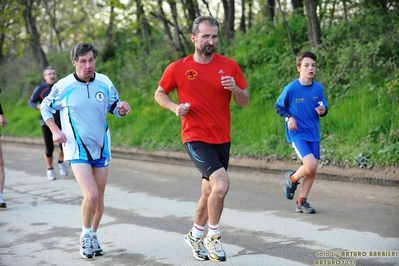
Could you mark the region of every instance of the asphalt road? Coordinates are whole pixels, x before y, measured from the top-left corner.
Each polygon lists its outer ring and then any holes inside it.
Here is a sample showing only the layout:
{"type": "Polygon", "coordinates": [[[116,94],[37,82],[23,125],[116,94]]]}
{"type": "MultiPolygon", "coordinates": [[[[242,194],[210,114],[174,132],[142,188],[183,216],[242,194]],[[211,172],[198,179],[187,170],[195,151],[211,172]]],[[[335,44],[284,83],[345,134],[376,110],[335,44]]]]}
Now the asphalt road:
{"type": "MultiPolygon", "coordinates": [[[[198,262],[192,256],[191,251],[182,238],[191,228],[197,200],[200,194],[200,175],[190,162],[167,160],[153,161],[126,155],[121,158],[114,157],[111,163],[105,203],[106,208],[98,234],[106,255],[89,260],[79,256],[79,236],[81,224],[80,208],[81,192],[71,173],[54,181],[46,180],[42,147],[35,145],[2,143],[5,160],[6,181],[4,193],[8,208],[0,210],[0,266],[49,265],[210,265],[216,262],[198,262]]],[[[288,201],[283,194],[284,178],[282,173],[233,168],[229,172],[231,184],[221,221],[222,241],[228,260],[221,265],[335,265],[399,265],[399,188],[367,184],[363,182],[346,182],[317,179],[308,200],[317,211],[314,215],[295,213],[295,200],[288,201]]]]}

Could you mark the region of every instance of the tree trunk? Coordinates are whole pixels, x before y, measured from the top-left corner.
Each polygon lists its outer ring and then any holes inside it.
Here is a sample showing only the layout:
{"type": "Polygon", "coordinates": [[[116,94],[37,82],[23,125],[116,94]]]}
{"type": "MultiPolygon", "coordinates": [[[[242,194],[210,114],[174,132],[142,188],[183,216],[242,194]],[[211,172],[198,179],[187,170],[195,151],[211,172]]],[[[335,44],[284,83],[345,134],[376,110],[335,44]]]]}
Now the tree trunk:
{"type": "Polygon", "coordinates": [[[1,66],[4,57],[3,50],[5,39],[5,33],[3,33],[5,32],[1,33],[0,38],[0,64],[1,66]]]}
{"type": "MultiPolygon", "coordinates": [[[[56,15],[57,5],[57,1],[54,1],[53,5],[49,5],[51,4],[51,1],[44,1],[44,2],[46,13],[49,16],[50,20],[50,24],[51,28],[54,32],[56,37],[57,44],[60,51],[63,51],[62,42],[63,41],[60,34],[61,32],[57,27],[57,19],[56,15]]],[[[52,44],[53,42],[51,39],[50,44],[50,48],[52,48],[52,44]]],[[[52,33],[48,33],[51,35],[52,37],[52,33]]]]}
{"type": "Polygon", "coordinates": [[[230,42],[231,41],[232,41],[234,37],[234,29],[235,9],[234,0],[222,0],[224,12],[224,28],[225,32],[224,34],[230,42]]]}
{"type": "Polygon", "coordinates": [[[107,30],[107,38],[105,47],[102,58],[104,62],[108,62],[106,61],[111,60],[115,57],[114,36],[113,31],[114,20],[116,15],[114,9],[115,7],[113,1],[111,1],[110,6],[110,17],[107,30]]]}
{"type": "Polygon", "coordinates": [[[194,18],[198,17],[200,12],[199,13],[198,3],[197,1],[189,0],[182,0],[183,5],[185,6],[185,10],[187,10],[187,18],[191,23],[196,19],[194,18]]]}
{"type": "Polygon", "coordinates": [[[225,36],[228,36],[228,20],[229,18],[228,11],[229,13],[228,4],[227,0],[222,0],[222,2],[224,13],[223,11],[224,16],[223,27],[224,31],[221,33],[225,36]]]}
{"type": "MultiPolygon", "coordinates": [[[[158,0],[159,14],[161,15],[157,17],[162,21],[162,23],[164,28],[164,32],[171,46],[174,47],[175,50],[177,50],[176,44],[174,42],[173,37],[170,30],[168,21],[166,18],[165,13],[162,6],[162,0],[158,0]]],[[[151,15],[155,15],[154,13],[151,15]]]]}
{"type": "Polygon", "coordinates": [[[344,0],[343,3],[344,20],[347,21],[349,20],[348,15],[348,8],[346,2],[346,0],[344,0]]]}
{"type": "Polygon", "coordinates": [[[250,29],[252,28],[253,16],[253,0],[248,0],[248,27],[246,28],[250,29]]]}
{"type": "Polygon", "coordinates": [[[304,15],[304,10],[303,12],[304,7],[304,3],[302,2],[305,0],[291,0],[292,8],[293,6],[294,13],[302,15],[304,15]]]}
{"type": "Polygon", "coordinates": [[[266,17],[268,21],[272,22],[274,21],[275,11],[275,0],[267,0],[266,3],[265,11],[266,17]]]}
{"type": "Polygon", "coordinates": [[[305,6],[308,24],[308,34],[309,42],[312,47],[316,47],[320,45],[321,43],[321,36],[319,20],[318,19],[316,9],[316,1],[314,0],[305,0],[305,6]]]}
{"type": "Polygon", "coordinates": [[[36,18],[33,16],[32,11],[34,4],[34,0],[24,0],[21,2],[25,5],[26,9],[24,11],[24,16],[26,28],[28,34],[30,38],[30,45],[33,53],[35,57],[38,61],[42,69],[43,69],[48,66],[48,61],[46,56],[41,46],[40,41],[40,34],[36,26],[36,18]]]}
{"type": "Polygon", "coordinates": [[[151,28],[145,14],[144,7],[141,1],[142,0],[136,0],[136,6],[137,14],[136,19],[138,24],[139,23],[141,26],[139,30],[140,31],[140,35],[148,42],[151,36],[151,28]]]}
{"type": "MultiPolygon", "coordinates": [[[[328,18],[328,28],[332,28],[331,27],[335,18],[335,14],[336,6],[338,0],[334,0],[331,2],[333,2],[329,12],[330,14],[328,18]]],[[[327,3],[325,8],[326,10],[327,8],[327,3]]],[[[320,21],[322,21],[321,18],[320,21]]]]}
{"type": "Polygon", "coordinates": [[[229,11],[228,28],[228,36],[229,40],[233,40],[234,36],[235,28],[234,30],[235,18],[235,0],[229,0],[229,11]]]}
{"type": "Polygon", "coordinates": [[[277,0],[280,11],[282,15],[283,20],[285,28],[286,28],[289,42],[290,48],[292,54],[295,55],[294,49],[293,47],[292,38],[289,25],[288,24],[285,18],[284,11],[283,12],[280,0],[277,0]]]}
{"type": "Polygon", "coordinates": [[[239,28],[241,32],[246,33],[246,12],[245,10],[246,0],[242,0],[241,3],[241,13],[240,24],[239,28]]]}
{"type": "Polygon", "coordinates": [[[206,9],[207,9],[209,14],[211,15],[209,16],[213,16],[212,13],[211,8],[210,10],[209,4],[206,0],[202,0],[202,1],[206,7],[206,9]]]}
{"type": "Polygon", "coordinates": [[[175,33],[177,45],[177,51],[180,56],[180,57],[184,57],[186,54],[184,46],[180,37],[180,31],[179,27],[177,10],[176,3],[174,0],[169,0],[168,2],[170,6],[173,19],[173,21],[175,29],[175,33]]]}

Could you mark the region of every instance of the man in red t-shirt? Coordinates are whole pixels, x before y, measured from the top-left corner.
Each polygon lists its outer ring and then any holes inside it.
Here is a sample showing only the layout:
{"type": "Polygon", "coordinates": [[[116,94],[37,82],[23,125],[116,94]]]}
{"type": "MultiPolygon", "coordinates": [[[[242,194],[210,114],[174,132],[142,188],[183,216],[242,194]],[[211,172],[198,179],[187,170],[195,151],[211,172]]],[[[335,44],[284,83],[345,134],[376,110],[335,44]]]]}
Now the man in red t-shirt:
{"type": "Polygon", "coordinates": [[[229,188],[229,178],[227,172],[230,149],[230,104],[232,96],[237,104],[243,107],[247,106],[249,102],[249,94],[246,89],[247,85],[243,74],[236,61],[215,53],[215,50],[219,40],[219,23],[214,17],[202,16],[195,19],[190,37],[195,47],[194,53],[182,59],[172,63],[166,68],[160,80],[159,85],[155,93],[155,99],[160,106],[173,112],[182,119],[182,129],[181,133],[184,146],[191,159],[202,174],[202,193],[197,205],[195,221],[191,230],[185,237],[187,244],[192,247],[194,257],[198,260],[204,260],[223,261],[227,259],[220,241],[221,236],[219,228],[219,222],[223,210],[224,200],[229,188]],[[177,89],[178,103],[173,102],[169,94],[177,89]],[[208,231],[205,241],[203,237],[205,226],[208,221],[208,231]]]}

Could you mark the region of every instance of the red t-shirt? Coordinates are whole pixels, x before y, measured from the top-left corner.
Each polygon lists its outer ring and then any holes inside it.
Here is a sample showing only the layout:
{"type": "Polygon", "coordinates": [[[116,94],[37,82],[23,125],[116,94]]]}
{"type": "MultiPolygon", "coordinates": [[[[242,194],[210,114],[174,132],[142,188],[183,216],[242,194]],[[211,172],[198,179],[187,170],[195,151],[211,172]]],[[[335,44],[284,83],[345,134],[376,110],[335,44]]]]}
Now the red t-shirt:
{"type": "Polygon", "coordinates": [[[195,141],[200,141],[212,144],[222,144],[230,141],[230,124],[231,120],[230,111],[230,104],[232,96],[232,92],[223,88],[221,84],[221,76],[233,76],[236,84],[239,88],[246,89],[247,85],[243,74],[236,61],[221,55],[215,53],[211,62],[207,64],[202,64],[195,62],[192,55],[186,57],[178,61],[171,63],[165,70],[158,85],[168,92],[177,89],[178,98],[180,103],[191,103],[190,111],[182,119],[182,130],[181,134],[183,143],[195,141]]]}

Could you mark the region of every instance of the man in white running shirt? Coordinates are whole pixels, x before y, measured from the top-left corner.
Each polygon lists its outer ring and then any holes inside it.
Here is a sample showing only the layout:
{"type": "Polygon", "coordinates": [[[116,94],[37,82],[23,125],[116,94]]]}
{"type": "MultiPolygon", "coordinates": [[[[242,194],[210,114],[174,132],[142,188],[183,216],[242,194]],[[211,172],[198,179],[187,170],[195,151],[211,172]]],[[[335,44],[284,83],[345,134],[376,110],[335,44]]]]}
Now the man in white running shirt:
{"type": "Polygon", "coordinates": [[[80,253],[82,257],[87,258],[103,255],[103,251],[97,238],[97,230],[104,211],[104,195],[108,173],[108,167],[111,157],[111,145],[110,134],[106,117],[107,112],[121,118],[129,113],[131,109],[128,103],[120,101],[118,93],[111,80],[105,75],[95,72],[96,60],[99,51],[90,43],[80,43],[72,49],[70,54],[72,63],[75,68],[75,72],[58,81],[53,87],[49,95],[43,99],[41,106],[41,115],[52,132],[54,142],[63,143],[64,159],[69,161],[71,168],[83,194],[83,200],[81,205],[82,219],[82,232],[80,236],[80,253]],[[62,132],[54,122],[53,115],[56,110],[60,110],[62,132]]]}

